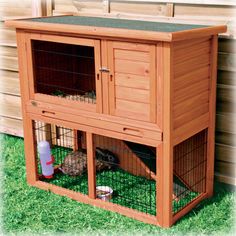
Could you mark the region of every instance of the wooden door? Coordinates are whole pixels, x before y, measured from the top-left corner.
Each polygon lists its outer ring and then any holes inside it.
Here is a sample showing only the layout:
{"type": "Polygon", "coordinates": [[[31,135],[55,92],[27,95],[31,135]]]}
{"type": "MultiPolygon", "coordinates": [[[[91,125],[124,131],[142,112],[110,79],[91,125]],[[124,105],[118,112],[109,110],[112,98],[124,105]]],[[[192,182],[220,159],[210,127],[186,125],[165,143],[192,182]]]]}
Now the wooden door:
{"type": "Polygon", "coordinates": [[[108,68],[110,69],[109,90],[110,114],[116,116],[156,123],[156,60],[155,45],[146,44],[132,43],[110,41],[108,44],[108,68]]]}
{"type": "Polygon", "coordinates": [[[71,37],[33,33],[29,33],[27,37],[28,66],[29,76],[29,85],[30,97],[32,99],[44,102],[48,102],[73,108],[97,112],[102,112],[102,97],[101,74],[100,70],[101,64],[100,53],[100,40],[71,37]]]}

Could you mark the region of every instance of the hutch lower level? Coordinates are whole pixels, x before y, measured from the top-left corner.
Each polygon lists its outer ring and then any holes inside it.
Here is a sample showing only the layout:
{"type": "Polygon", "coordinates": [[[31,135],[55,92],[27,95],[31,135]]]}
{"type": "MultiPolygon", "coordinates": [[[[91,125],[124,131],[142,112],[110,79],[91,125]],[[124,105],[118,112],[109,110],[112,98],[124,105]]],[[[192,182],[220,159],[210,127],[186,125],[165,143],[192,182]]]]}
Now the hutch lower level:
{"type": "Polygon", "coordinates": [[[226,26],[213,26],[187,25],[74,16],[62,16],[9,21],[5,24],[16,27],[18,50],[23,114],[27,179],[29,184],[58,194],[67,196],[79,201],[114,211],[139,220],[164,227],[168,227],[198,204],[199,202],[213,194],[214,159],[214,134],[217,52],[217,34],[226,30],[226,26]],[[48,141],[55,160],[53,178],[48,179],[43,176],[36,145],[41,141],[48,141]],[[100,186],[107,186],[113,191],[109,199],[99,199],[100,186]]]}

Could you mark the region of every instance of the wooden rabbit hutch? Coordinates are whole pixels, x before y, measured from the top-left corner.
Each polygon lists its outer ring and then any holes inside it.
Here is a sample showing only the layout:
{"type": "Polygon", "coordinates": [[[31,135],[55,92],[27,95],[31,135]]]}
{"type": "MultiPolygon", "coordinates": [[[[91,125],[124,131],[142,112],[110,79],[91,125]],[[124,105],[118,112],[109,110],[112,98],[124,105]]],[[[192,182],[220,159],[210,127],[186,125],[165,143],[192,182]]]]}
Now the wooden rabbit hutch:
{"type": "Polygon", "coordinates": [[[175,24],[103,18],[72,16],[58,16],[41,18],[7,21],[6,25],[16,27],[19,60],[24,128],[27,180],[29,184],[86,203],[114,211],[145,222],[166,227],[170,226],[204,199],[213,195],[215,102],[217,55],[217,34],[226,31],[226,26],[208,26],[175,24]],[[47,140],[50,144],[55,161],[54,166],[55,172],[52,180],[42,177],[37,148],[38,141],[47,140]],[[113,191],[110,199],[106,201],[99,199],[97,186],[109,186],[113,191]]]}

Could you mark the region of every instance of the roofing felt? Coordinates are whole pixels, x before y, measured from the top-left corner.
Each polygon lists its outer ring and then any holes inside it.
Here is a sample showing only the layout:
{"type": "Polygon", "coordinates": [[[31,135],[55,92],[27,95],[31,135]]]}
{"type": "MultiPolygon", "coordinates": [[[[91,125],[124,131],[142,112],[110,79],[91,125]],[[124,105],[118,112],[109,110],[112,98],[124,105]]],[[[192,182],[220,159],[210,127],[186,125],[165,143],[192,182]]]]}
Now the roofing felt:
{"type": "Polygon", "coordinates": [[[87,26],[100,27],[117,28],[121,29],[140,30],[146,31],[167,32],[175,32],[194,29],[205,28],[209,26],[200,25],[180,24],[173,23],[155,22],[135,20],[118,19],[110,18],[95,17],[75,16],[59,16],[57,17],[51,17],[39,18],[27,19],[27,21],[46,23],[60,24],[73,25],[87,26]]]}

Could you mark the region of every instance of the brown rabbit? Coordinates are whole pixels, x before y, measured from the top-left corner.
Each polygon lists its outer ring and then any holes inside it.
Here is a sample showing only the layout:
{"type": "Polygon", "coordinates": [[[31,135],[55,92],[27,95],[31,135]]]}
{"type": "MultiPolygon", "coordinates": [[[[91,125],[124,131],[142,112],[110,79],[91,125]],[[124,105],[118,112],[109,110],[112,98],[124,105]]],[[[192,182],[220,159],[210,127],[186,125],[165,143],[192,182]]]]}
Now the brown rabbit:
{"type": "Polygon", "coordinates": [[[64,161],[61,167],[62,172],[65,174],[72,176],[78,176],[82,175],[87,168],[87,156],[84,152],[78,151],[68,154],[64,159],[64,161]]]}
{"type": "MultiPolygon", "coordinates": [[[[71,153],[66,156],[63,163],[61,167],[61,171],[65,174],[72,176],[81,176],[87,169],[87,154],[81,151],[76,151],[71,153]]],[[[100,171],[106,169],[111,169],[115,164],[119,164],[117,159],[112,153],[107,150],[99,149],[101,148],[96,148],[96,171],[100,171]]]]}

